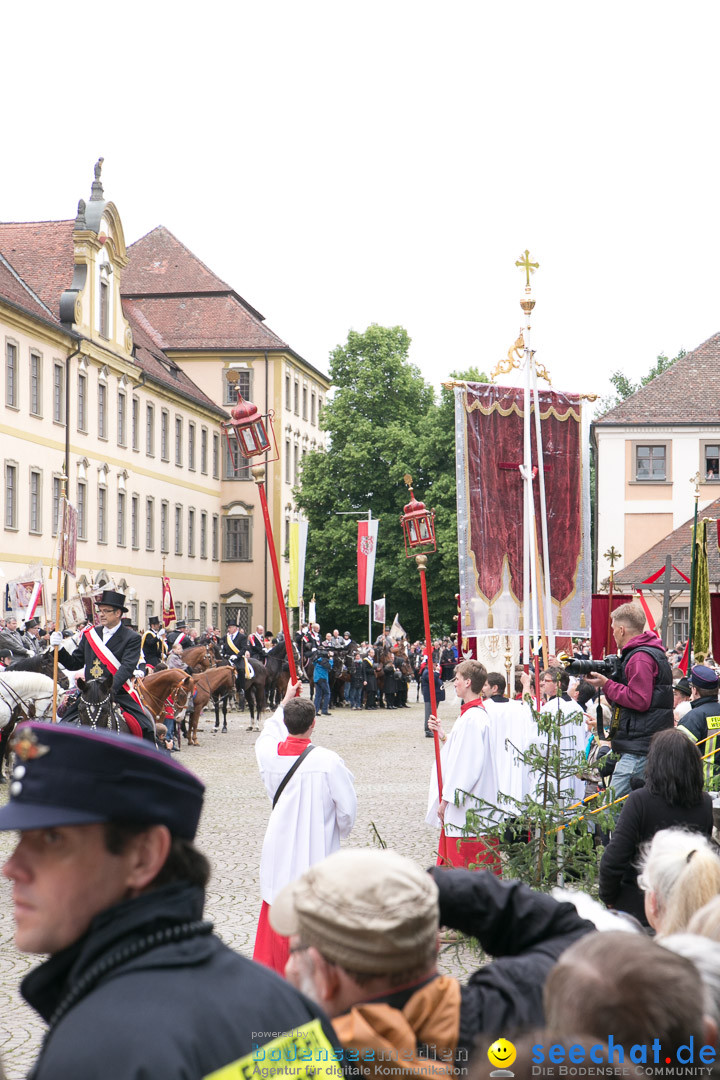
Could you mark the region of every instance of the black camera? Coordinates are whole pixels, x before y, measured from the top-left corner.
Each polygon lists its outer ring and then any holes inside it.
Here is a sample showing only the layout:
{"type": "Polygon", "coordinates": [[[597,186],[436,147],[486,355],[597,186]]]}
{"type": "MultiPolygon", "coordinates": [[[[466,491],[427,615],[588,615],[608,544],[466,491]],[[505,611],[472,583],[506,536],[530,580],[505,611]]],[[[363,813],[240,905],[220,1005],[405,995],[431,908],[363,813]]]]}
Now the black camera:
{"type": "Polygon", "coordinates": [[[594,673],[598,673],[615,680],[621,675],[622,667],[622,658],[612,653],[601,660],[588,659],[578,660],[561,653],[558,658],[564,664],[566,672],[571,675],[581,677],[594,673]]]}

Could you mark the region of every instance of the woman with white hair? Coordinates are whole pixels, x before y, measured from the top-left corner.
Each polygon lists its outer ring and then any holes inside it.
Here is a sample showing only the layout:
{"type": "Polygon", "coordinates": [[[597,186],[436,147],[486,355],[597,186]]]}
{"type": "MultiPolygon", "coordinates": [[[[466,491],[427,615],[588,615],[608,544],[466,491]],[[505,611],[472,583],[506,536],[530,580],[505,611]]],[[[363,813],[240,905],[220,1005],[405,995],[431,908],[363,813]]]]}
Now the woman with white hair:
{"type": "Polygon", "coordinates": [[[720,892],[720,860],[710,842],[703,835],[677,828],[669,828],[656,833],[642,855],[638,883],[645,893],[645,913],[650,926],[661,936],[684,932],[694,913],[720,892]]]}

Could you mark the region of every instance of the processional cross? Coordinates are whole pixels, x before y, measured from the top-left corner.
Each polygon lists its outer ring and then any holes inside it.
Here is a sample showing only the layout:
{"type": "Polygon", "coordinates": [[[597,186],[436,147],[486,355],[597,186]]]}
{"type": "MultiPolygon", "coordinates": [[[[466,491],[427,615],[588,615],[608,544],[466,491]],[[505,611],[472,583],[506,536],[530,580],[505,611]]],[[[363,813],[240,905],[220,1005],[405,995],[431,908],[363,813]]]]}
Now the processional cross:
{"type": "Polygon", "coordinates": [[[525,270],[526,274],[526,286],[530,287],[530,274],[535,272],[536,269],[539,268],[539,263],[533,263],[530,261],[529,250],[526,249],[522,258],[516,261],[515,266],[525,270]]]}

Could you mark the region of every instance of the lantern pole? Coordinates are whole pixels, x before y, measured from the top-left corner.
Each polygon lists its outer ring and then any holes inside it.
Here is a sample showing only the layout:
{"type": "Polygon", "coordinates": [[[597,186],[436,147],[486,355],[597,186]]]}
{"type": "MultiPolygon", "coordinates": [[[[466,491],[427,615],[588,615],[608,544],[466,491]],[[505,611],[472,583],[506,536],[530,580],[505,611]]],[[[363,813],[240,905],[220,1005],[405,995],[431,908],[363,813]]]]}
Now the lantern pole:
{"type": "Polygon", "coordinates": [[[286,652],[291,682],[297,683],[297,674],[295,664],[295,660],[281,580],[272,527],[268,507],[265,487],[266,475],[266,468],[264,464],[259,464],[251,467],[252,475],[258,489],[263,515],[274,580],[286,647],[286,652]]]}
{"type": "MultiPolygon", "coordinates": [[[[437,702],[435,690],[435,675],[432,652],[432,645],[426,579],[427,555],[423,554],[417,554],[415,559],[420,575],[422,602],[426,643],[426,652],[428,665],[429,685],[431,708],[431,714],[437,718],[437,702]]],[[[438,802],[442,802],[443,787],[440,748],[438,732],[433,730],[435,756],[438,784],[438,802]]],[[[442,859],[446,860],[446,846],[447,840],[443,821],[441,831],[439,845],[439,853],[442,859]]]]}

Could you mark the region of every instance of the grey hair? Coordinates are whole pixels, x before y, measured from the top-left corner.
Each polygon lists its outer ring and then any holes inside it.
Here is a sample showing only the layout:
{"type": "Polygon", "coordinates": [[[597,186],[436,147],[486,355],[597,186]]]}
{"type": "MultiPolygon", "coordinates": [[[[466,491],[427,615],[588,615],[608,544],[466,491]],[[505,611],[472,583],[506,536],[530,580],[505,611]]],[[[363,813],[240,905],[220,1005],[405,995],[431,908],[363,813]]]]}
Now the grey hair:
{"type": "Polygon", "coordinates": [[[704,1012],[720,1027],[720,944],[697,934],[687,933],[675,933],[659,940],[660,945],[684,957],[692,962],[700,974],[703,986],[704,1012]]]}
{"type": "Polygon", "coordinates": [[[641,853],[638,884],[643,891],[654,893],[661,921],[660,934],[670,934],[684,931],[692,915],[720,891],[720,860],[705,835],[678,828],[671,828],[657,832],[641,853]]]}

